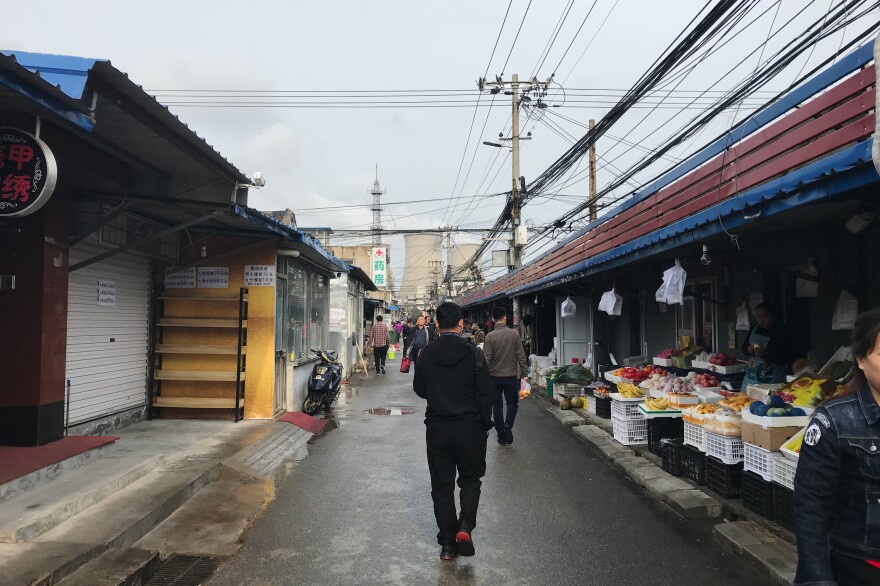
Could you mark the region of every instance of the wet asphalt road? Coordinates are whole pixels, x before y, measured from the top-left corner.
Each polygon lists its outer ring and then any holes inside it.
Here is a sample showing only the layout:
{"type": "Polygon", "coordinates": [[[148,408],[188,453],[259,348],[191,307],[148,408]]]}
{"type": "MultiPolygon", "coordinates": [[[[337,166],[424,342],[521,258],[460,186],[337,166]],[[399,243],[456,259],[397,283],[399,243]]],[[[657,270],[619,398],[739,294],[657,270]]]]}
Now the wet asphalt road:
{"type": "Polygon", "coordinates": [[[439,560],[424,443],[423,402],[411,390],[412,375],[396,373],[399,363],[390,363],[389,373],[360,383],[355,396],[342,397],[332,416],[340,425],[309,447],[309,457],[289,470],[273,502],[245,536],[243,549],[210,581],[211,586],[398,584],[548,584],[627,585],[702,584],[715,586],[763,583],[740,558],[723,551],[711,537],[711,524],[685,520],[652,498],[591,452],[548,414],[540,399],[521,401],[513,446],[499,446],[491,435],[475,540],[477,556],[449,562],[439,560]],[[412,415],[371,415],[364,410],[384,406],[414,406],[419,412],[412,415]]]}

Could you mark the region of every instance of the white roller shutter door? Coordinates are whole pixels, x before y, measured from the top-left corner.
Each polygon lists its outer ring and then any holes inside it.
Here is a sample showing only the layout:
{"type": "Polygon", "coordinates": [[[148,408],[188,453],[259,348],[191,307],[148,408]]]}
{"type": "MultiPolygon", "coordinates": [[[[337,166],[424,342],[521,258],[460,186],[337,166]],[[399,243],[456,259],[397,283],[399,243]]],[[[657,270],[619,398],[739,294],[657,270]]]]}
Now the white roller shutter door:
{"type": "MultiPolygon", "coordinates": [[[[149,318],[149,258],[122,253],[73,272],[69,278],[66,377],[70,382],[69,423],[76,424],[144,405],[146,400],[149,318]],[[98,307],[98,280],[115,282],[115,307],[98,307]]],[[[70,249],[70,264],[90,258],[108,249],[97,245],[82,243],[70,249]]]]}

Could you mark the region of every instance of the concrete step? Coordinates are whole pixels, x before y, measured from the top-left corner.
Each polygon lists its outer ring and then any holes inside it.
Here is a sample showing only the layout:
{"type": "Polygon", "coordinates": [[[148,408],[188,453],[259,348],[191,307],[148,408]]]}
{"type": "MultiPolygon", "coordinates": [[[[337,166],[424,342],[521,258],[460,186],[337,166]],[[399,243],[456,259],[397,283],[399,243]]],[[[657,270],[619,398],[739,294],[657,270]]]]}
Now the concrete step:
{"type": "Polygon", "coordinates": [[[44,483],[37,489],[27,492],[0,506],[0,542],[9,543],[33,539],[75,516],[140,479],[164,461],[160,455],[145,460],[131,456],[107,456],[103,461],[100,476],[88,468],[82,468],[66,473],[62,479],[44,483]]]}
{"type": "Polygon", "coordinates": [[[145,550],[157,550],[164,558],[174,553],[216,556],[233,556],[241,546],[240,537],[260,511],[270,495],[266,482],[256,482],[243,478],[237,479],[222,479],[209,485],[201,490],[179,509],[133,546],[145,550]]]}
{"type": "Polygon", "coordinates": [[[131,546],[179,508],[203,487],[219,478],[220,468],[214,462],[192,461],[181,460],[173,465],[163,466],[74,517],[46,532],[33,541],[39,542],[92,543],[109,548],[119,548],[131,546]]]}
{"type": "Polygon", "coordinates": [[[22,586],[55,584],[88,562],[110,549],[128,548],[143,537],[185,503],[203,487],[219,478],[220,468],[216,460],[206,460],[196,457],[167,463],[112,495],[37,537],[34,541],[0,545],[0,582],[5,586],[22,586]]]}
{"type": "Polygon", "coordinates": [[[797,566],[797,551],[795,547],[750,521],[739,521],[716,525],[714,529],[715,538],[723,546],[751,563],[765,578],[764,583],[786,586],[793,582],[797,566]]]}
{"type": "Polygon", "coordinates": [[[139,586],[145,583],[158,568],[161,562],[158,552],[127,548],[109,550],[81,567],[59,582],[56,586],[139,586]]]}
{"type": "Polygon", "coordinates": [[[97,447],[37,470],[21,477],[0,485],[0,505],[31,491],[41,488],[45,482],[54,480],[63,474],[66,476],[70,472],[107,455],[113,454],[116,450],[115,444],[112,443],[97,447]]]}
{"type": "Polygon", "coordinates": [[[222,461],[224,466],[242,474],[261,480],[267,480],[271,478],[276,468],[286,459],[293,457],[297,451],[303,449],[305,445],[312,436],[312,434],[294,425],[279,422],[275,424],[275,429],[270,433],[251,445],[222,461]]]}

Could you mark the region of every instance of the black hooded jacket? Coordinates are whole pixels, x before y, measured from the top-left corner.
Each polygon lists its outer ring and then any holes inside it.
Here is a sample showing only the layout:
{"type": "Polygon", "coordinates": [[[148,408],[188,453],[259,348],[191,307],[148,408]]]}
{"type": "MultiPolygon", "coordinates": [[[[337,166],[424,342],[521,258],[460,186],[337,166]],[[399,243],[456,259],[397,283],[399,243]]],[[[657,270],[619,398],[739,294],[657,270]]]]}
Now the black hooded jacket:
{"type": "Polygon", "coordinates": [[[492,404],[489,373],[481,350],[456,335],[441,335],[437,341],[430,344],[421,352],[415,373],[413,386],[417,395],[427,400],[425,424],[436,422],[479,421],[487,429],[492,428],[491,414],[492,404]]]}

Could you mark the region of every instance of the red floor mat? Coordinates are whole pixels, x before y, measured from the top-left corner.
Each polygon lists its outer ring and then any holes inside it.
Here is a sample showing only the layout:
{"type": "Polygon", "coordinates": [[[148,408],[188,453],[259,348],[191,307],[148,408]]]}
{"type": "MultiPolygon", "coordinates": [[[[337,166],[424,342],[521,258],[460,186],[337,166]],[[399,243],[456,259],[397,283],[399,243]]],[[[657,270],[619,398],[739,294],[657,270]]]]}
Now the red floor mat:
{"type": "Polygon", "coordinates": [[[327,424],[327,420],[318,419],[301,412],[290,412],[279,418],[279,421],[290,423],[312,433],[317,434],[321,432],[327,424]]]}
{"type": "Polygon", "coordinates": [[[0,485],[43,468],[98,447],[114,442],[120,438],[111,436],[69,436],[60,440],[38,447],[0,447],[0,485]]]}

